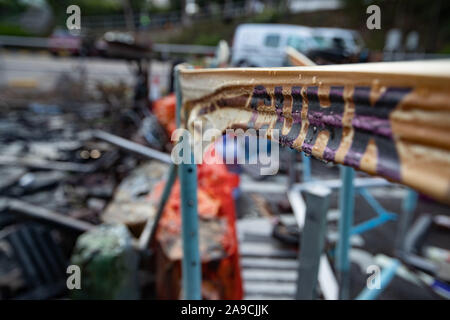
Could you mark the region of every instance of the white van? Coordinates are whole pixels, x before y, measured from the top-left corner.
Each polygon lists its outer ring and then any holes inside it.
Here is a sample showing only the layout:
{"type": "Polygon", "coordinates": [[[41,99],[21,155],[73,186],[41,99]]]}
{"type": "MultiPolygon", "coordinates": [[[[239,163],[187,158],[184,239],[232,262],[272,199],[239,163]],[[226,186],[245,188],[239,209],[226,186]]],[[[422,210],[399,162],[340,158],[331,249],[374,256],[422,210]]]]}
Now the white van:
{"type": "Polygon", "coordinates": [[[242,24],[236,29],[232,46],[232,66],[239,66],[266,67],[277,67],[284,66],[286,62],[286,47],[291,46],[303,53],[307,53],[310,49],[317,48],[317,44],[313,37],[313,29],[308,27],[282,24],[242,24]]]}
{"type": "Polygon", "coordinates": [[[345,29],[337,28],[314,28],[313,33],[314,38],[321,49],[334,48],[332,47],[340,46],[347,54],[352,55],[358,55],[364,47],[364,43],[361,36],[357,31],[345,29]]]}

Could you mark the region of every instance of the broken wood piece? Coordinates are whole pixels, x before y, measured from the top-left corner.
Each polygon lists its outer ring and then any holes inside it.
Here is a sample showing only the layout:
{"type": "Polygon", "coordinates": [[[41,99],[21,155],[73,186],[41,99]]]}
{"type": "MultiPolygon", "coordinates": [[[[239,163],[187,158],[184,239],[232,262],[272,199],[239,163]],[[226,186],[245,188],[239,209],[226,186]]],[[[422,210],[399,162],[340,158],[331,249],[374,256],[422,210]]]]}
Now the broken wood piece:
{"type": "Polygon", "coordinates": [[[110,143],[123,149],[140,155],[151,159],[155,159],[161,161],[165,163],[172,163],[171,157],[169,154],[162,152],[153,149],[114,135],[101,130],[93,130],[91,133],[94,138],[100,139],[110,143]]]}
{"type": "Polygon", "coordinates": [[[306,56],[294,48],[289,46],[286,49],[286,53],[290,63],[294,66],[312,66],[317,65],[312,61],[306,56]]]}
{"type": "Polygon", "coordinates": [[[19,157],[11,156],[0,156],[0,165],[13,166],[18,166],[34,168],[38,169],[55,170],[75,172],[86,173],[92,172],[96,167],[92,164],[83,164],[68,162],[57,161],[53,161],[36,158],[19,157]]]}
{"type": "Polygon", "coordinates": [[[84,232],[90,230],[95,226],[92,224],[69,217],[63,214],[54,212],[45,208],[37,206],[18,200],[10,198],[0,197],[0,203],[4,204],[3,208],[8,209],[15,212],[20,213],[35,219],[46,222],[69,229],[79,232],[84,232]]]}

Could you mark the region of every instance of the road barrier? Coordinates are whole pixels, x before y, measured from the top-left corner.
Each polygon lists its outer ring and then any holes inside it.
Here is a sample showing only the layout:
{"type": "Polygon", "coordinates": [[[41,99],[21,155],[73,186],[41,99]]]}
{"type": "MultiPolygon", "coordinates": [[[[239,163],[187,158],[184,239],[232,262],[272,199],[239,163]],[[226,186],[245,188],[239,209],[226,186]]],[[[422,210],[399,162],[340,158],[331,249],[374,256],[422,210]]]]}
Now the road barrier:
{"type": "MultiPolygon", "coordinates": [[[[178,44],[172,44],[154,43],[152,46],[152,51],[164,54],[189,54],[212,55],[217,51],[215,46],[194,45],[178,44]]],[[[40,37],[3,36],[0,36],[0,46],[7,47],[16,47],[33,48],[42,49],[51,48],[50,38],[40,37]]],[[[73,43],[60,43],[58,43],[58,49],[79,49],[78,45],[74,45],[73,43]]]]}

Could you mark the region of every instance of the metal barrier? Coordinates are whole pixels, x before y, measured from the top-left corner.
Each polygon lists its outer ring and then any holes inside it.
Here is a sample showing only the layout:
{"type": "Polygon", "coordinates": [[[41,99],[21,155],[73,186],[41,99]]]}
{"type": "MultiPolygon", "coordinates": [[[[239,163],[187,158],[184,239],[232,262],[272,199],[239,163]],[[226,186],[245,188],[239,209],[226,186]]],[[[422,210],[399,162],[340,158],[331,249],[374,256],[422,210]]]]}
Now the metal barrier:
{"type": "MultiPolygon", "coordinates": [[[[178,44],[168,44],[156,43],[152,45],[152,51],[164,54],[172,53],[179,54],[189,54],[210,55],[214,54],[216,50],[215,46],[192,45],[178,44]]],[[[0,47],[14,47],[37,48],[46,49],[51,47],[50,38],[40,37],[31,37],[9,36],[0,36],[0,47]]],[[[61,49],[79,49],[78,45],[60,42],[57,46],[61,49]]]]}

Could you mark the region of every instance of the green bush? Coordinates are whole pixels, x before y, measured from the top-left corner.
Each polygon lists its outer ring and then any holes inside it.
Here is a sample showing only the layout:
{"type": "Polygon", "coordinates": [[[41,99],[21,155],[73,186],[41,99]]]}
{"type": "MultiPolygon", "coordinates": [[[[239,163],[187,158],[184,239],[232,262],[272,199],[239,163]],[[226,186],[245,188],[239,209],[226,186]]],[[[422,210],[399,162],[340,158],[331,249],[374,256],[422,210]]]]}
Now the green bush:
{"type": "Polygon", "coordinates": [[[18,36],[30,36],[32,35],[28,32],[22,29],[20,26],[6,23],[0,23],[0,33],[1,35],[18,36]]]}
{"type": "Polygon", "coordinates": [[[194,44],[199,45],[205,45],[212,46],[216,46],[218,43],[222,38],[221,34],[199,34],[194,40],[194,44]]]}
{"type": "Polygon", "coordinates": [[[274,23],[278,22],[281,18],[281,16],[277,10],[272,9],[269,9],[265,10],[261,13],[250,19],[250,22],[255,23],[274,23]]]}

